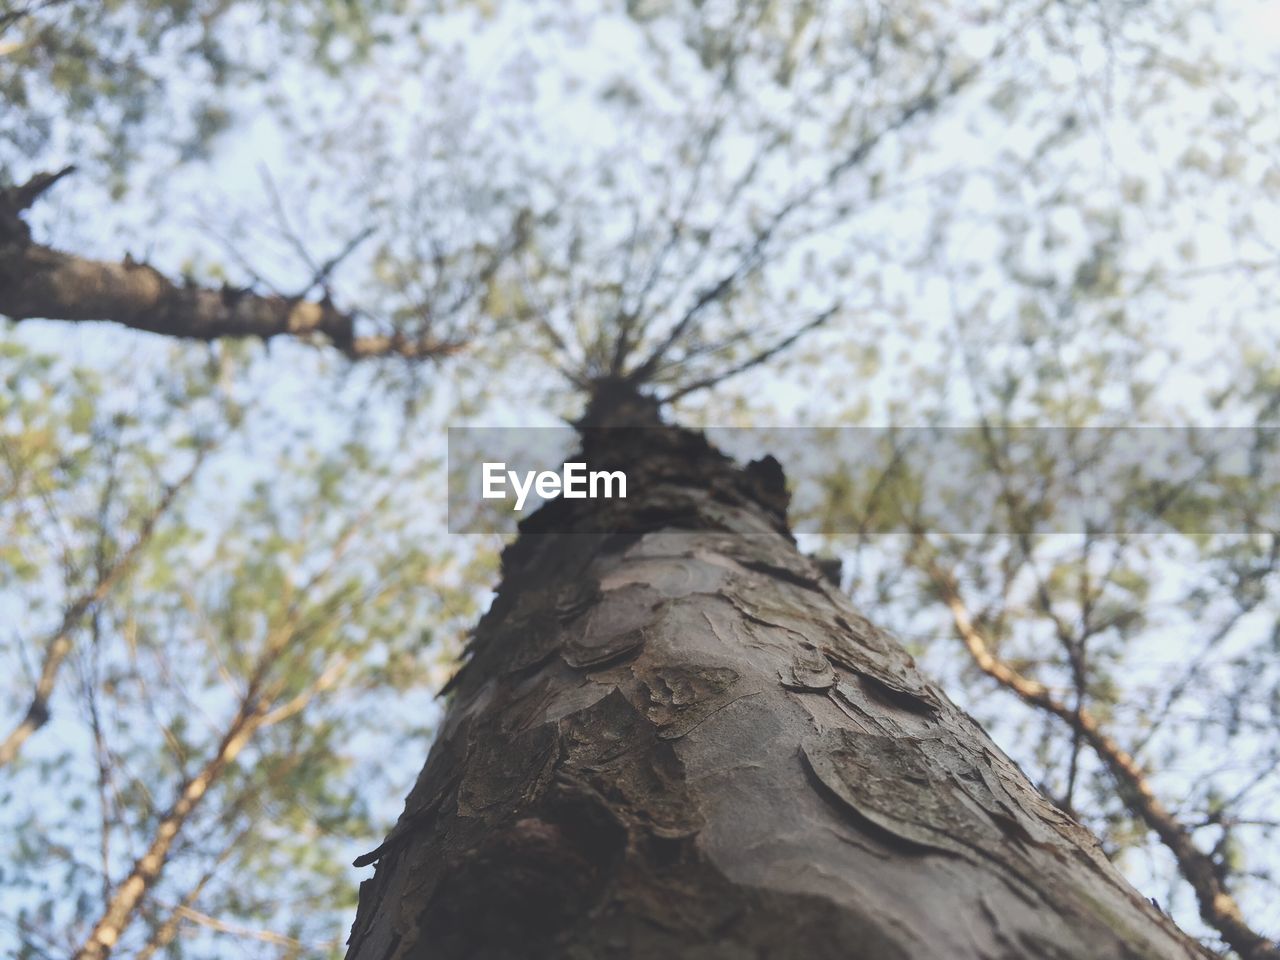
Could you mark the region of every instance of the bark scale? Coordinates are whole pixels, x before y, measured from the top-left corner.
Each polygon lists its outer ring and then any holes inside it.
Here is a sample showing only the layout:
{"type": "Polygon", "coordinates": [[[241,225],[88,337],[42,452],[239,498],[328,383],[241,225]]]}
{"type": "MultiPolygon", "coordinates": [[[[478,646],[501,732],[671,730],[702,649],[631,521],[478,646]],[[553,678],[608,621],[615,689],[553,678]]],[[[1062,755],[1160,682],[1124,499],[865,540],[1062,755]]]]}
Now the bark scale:
{"type": "Polygon", "coordinates": [[[362,886],[349,960],[560,958],[865,958],[869,960],[1140,960],[1185,960],[1210,956],[1118,875],[1090,833],[1045,799],[973,721],[921,675],[903,648],[861,616],[797,549],[787,529],[783,472],[771,458],[739,469],[693,432],[657,425],[656,410],[640,399],[603,393],[583,430],[584,457],[594,466],[627,470],[627,501],[554,501],[529,518],[503,558],[503,585],[475,634],[437,739],[397,826],[382,846],[356,862],[379,867],[362,886]],[[645,424],[649,429],[596,431],[594,427],[645,424]]]}

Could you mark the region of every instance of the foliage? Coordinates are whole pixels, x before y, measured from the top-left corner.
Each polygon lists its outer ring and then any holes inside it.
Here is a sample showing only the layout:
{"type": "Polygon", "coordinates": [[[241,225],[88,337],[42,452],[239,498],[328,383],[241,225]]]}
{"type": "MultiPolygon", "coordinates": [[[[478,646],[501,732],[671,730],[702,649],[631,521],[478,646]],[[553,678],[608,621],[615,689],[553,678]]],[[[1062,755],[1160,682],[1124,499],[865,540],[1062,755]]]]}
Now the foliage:
{"type": "MultiPolygon", "coordinates": [[[[1015,446],[1039,465],[1017,477],[1064,477],[1098,450],[1014,441],[1016,425],[1091,427],[1097,445],[1132,423],[1250,427],[1275,421],[1278,380],[1264,311],[1276,296],[1275,36],[1248,3],[912,2],[887,5],[851,0],[532,0],[526,3],[47,1],[0,13],[0,176],[9,181],[73,160],[84,168],[30,215],[44,242],[115,258],[127,246],[185,282],[323,295],[355,307],[366,332],[440,335],[469,345],[444,368],[389,361],[351,372],[300,348],[171,347],[121,332],[129,351],[70,362],[75,336],[28,328],[4,333],[1,603],[15,625],[5,676],[19,703],[28,699],[44,639],[73,639],[49,724],[0,775],[6,799],[5,934],[32,956],[75,950],[180,786],[211,754],[261,671],[275,708],[306,702],[260,729],[183,829],[167,868],[126,933],[130,950],[171,936],[174,955],[325,953],[346,923],[351,879],[337,867],[380,833],[414,774],[432,709],[419,706],[483,594],[479,545],[440,537],[439,454],[428,419],[528,419],[575,411],[579,387],[602,374],[642,379],[688,422],[985,425],[970,453],[998,476],[1015,446]],[[141,550],[101,599],[77,606],[136,540],[141,550]],[[183,478],[199,455],[198,469],[142,539],[159,492],[183,478]]],[[[1059,517],[1080,491],[1032,481],[971,537],[938,528],[894,538],[924,493],[922,476],[894,476],[891,498],[855,465],[795,478],[800,515],[869,535],[829,545],[848,553],[852,590],[877,620],[895,623],[1055,798],[1098,830],[1123,867],[1191,927],[1197,911],[1172,862],[1073,726],[994,689],[960,645],[938,572],[950,575],[991,651],[1121,737],[1262,931],[1276,932],[1272,822],[1277,719],[1275,533],[1242,508],[1272,492],[1263,482],[1157,504],[1141,469],[1112,496],[1126,522],[1069,536],[1009,535],[1059,517]],[[1191,533],[1198,515],[1236,515],[1232,535],[1191,533]]]]}
{"type": "Polygon", "coordinates": [[[419,753],[435,712],[427,692],[442,681],[452,634],[476,616],[475,570],[422,523],[430,463],[396,456],[357,414],[344,431],[332,402],[325,426],[272,415],[258,398],[252,351],[174,349],[168,369],[94,371],[28,350],[10,337],[4,341],[5,421],[4,597],[12,639],[5,649],[7,701],[19,703],[28,695],[43,643],[80,593],[134,541],[155,510],[156,490],[189,468],[200,442],[210,449],[193,480],[146,538],[144,549],[102,601],[93,603],[69,626],[74,648],[51,706],[52,719],[5,772],[5,933],[22,957],[72,953],[111,890],[154,836],[179,788],[216,753],[238,707],[256,684],[271,711],[237,762],[217,775],[200,809],[183,827],[162,879],[149,893],[142,917],[120,944],[132,954],[162,939],[174,913],[187,921],[182,955],[209,949],[202,917],[274,934],[267,941],[242,940],[243,955],[279,953],[281,936],[305,945],[307,955],[333,954],[355,899],[347,863],[386,831],[406,771],[397,769],[396,750],[419,753]]]}

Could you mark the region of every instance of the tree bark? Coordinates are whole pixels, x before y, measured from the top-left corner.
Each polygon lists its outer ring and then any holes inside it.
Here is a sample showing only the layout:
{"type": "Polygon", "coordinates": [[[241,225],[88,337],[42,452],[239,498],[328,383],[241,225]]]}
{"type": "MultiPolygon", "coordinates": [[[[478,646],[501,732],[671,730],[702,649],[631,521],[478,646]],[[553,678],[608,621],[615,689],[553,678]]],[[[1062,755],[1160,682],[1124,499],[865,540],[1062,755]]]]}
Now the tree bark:
{"type": "Polygon", "coordinates": [[[628,500],[554,500],[528,519],[503,558],[503,583],[473,638],[435,745],[395,829],[381,847],[356,861],[379,866],[362,886],[349,960],[485,958],[772,958],[1156,960],[1210,956],[1119,875],[1090,833],[1044,798],[974,722],[920,674],[904,649],[862,617],[798,550],[788,530],[783,472],[770,457],[740,469],[693,432],[657,425],[656,410],[634,395],[599,391],[583,427],[584,458],[593,466],[628,471],[628,500]]]}

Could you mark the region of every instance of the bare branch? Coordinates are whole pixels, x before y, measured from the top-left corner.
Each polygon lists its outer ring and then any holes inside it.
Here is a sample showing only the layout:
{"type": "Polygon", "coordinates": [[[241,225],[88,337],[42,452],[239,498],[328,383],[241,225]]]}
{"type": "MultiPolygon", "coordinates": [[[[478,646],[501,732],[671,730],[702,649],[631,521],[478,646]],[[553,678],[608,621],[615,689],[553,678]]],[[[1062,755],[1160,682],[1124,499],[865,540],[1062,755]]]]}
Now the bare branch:
{"type": "Polygon", "coordinates": [[[919,115],[933,112],[948,98],[968,85],[979,74],[976,66],[938,88],[938,76],[945,65],[940,63],[935,75],[927,82],[923,91],[906,102],[895,117],[884,126],[863,138],[817,181],[789,198],[775,210],[742,249],[734,264],[714,282],[703,288],[690,306],[630,376],[639,383],[649,379],[667,354],[686,334],[707,307],[723,298],[762,263],[775,237],[796,212],[808,205],[818,194],[838,183],[846,173],[862,164],[888,135],[906,127],[919,115]]]}
{"type": "Polygon", "coordinates": [[[28,209],[48,190],[63,178],[74,172],[76,168],[71,164],[57,171],[37,173],[22,185],[6,190],[0,191],[0,216],[15,217],[28,209]]]}
{"type": "Polygon", "coordinates": [[[183,919],[183,908],[189,908],[196,902],[206,886],[213,876],[217,866],[206,871],[184,896],[182,902],[173,908],[163,922],[157,927],[148,941],[136,955],[135,960],[148,960],[169,945],[177,936],[183,919]]]}
{"type": "Polygon", "coordinates": [[[192,466],[178,481],[167,489],[143,524],[133,542],[108,566],[102,568],[93,585],[79,596],[68,606],[58,627],[45,641],[41,669],[31,701],[24,717],[0,744],[0,768],[15,760],[29,737],[46,724],[50,717],[49,702],[55,688],[59,672],[72,648],[72,635],[80,621],[89,610],[104,599],[130,569],[140,553],[151,539],[159,522],[170,509],[180,493],[192,483],[209,449],[205,446],[198,450],[192,466]]]}
{"type": "MultiPolygon", "coordinates": [[[[6,30],[13,24],[27,17],[46,9],[58,6],[68,2],[68,0],[35,0],[25,6],[15,8],[0,14],[0,30],[6,30]]],[[[4,51],[0,51],[1,56],[4,51]]]]}
{"type": "Polygon", "coordinates": [[[1121,788],[1119,793],[1129,812],[1151,829],[1174,856],[1180,872],[1195,892],[1202,916],[1244,960],[1280,960],[1280,947],[1250,928],[1236,900],[1227,889],[1212,858],[1195,844],[1190,828],[1179,820],[1157,797],[1143,768],[1102,726],[1086,707],[1073,707],[1056,697],[1045,684],[1024,676],[991,653],[985,638],[977,627],[962,596],[953,572],[943,567],[923,537],[916,536],[916,551],[925,554],[924,566],[950,611],[955,629],[977,667],[1028,704],[1062,720],[1079,733],[1121,788]]]}
{"type": "Polygon", "coordinates": [[[142,900],[160,876],[167,862],[174,843],[188,820],[210,788],[236,759],[252,737],[268,708],[267,702],[254,694],[245,698],[214,752],[196,774],[183,782],[173,803],[162,817],[145,852],[138,858],[127,877],[117,886],[111,899],[86,940],[72,960],[103,960],[110,955],[120,936],[133,917],[142,900]]]}
{"type": "Polygon", "coordinates": [[[823,325],[839,311],[839,304],[830,307],[774,344],[729,369],[686,385],[676,390],[663,400],[667,403],[673,402],[699,390],[712,387],[732,377],[745,372],[770,360],[792,346],[807,333],[823,325]]]}
{"type": "MultiPolygon", "coordinates": [[[[182,918],[220,933],[257,940],[263,942],[286,947],[292,950],[309,949],[322,945],[309,945],[293,938],[267,930],[252,929],[222,921],[184,905],[177,908],[175,912],[182,918]]],[[[333,944],[324,944],[325,948],[333,944]]]]}
{"type": "MultiPolygon", "coordinates": [[[[349,653],[339,653],[319,674],[290,699],[280,702],[289,684],[289,670],[273,680],[271,675],[288,655],[325,623],[338,622],[351,599],[340,589],[317,604],[313,613],[305,616],[299,600],[289,604],[285,620],[265,638],[233,717],[222,731],[217,745],[195,774],[183,778],[174,801],[160,819],[143,854],[135,862],[128,876],[121,882],[73,960],[107,960],[125,930],[133,922],[143,902],[160,879],[172,855],[174,847],[199,805],[262,728],[294,717],[317,696],[335,687],[352,660],[349,653]]],[[[328,577],[327,567],[308,580],[303,590],[304,595],[328,577]]],[[[391,586],[387,584],[363,599],[375,603],[391,586]]],[[[335,560],[346,544],[341,542],[335,550],[335,560]]]]}
{"type": "MultiPolygon", "coordinates": [[[[0,313],[17,320],[36,318],[76,322],[104,321],[177,338],[210,341],[224,337],[269,339],[282,335],[328,342],[352,359],[392,356],[415,360],[439,359],[457,353],[464,344],[424,335],[412,337],[401,334],[358,336],[355,331],[356,312],[339,309],[327,296],[317,300],[224,286],[217,288],[175,282],[150,265],[126,257],[120,262],[99,261],[70,254],[31,241],[29,228],[18,216],[70,169],[53,174],[42,174],[22,186],[0,192],[0,313]]],[[[308,291],[323,283],[335,267],[368,235],[362,232],[330,261],[317,266],[308,291]]]]}

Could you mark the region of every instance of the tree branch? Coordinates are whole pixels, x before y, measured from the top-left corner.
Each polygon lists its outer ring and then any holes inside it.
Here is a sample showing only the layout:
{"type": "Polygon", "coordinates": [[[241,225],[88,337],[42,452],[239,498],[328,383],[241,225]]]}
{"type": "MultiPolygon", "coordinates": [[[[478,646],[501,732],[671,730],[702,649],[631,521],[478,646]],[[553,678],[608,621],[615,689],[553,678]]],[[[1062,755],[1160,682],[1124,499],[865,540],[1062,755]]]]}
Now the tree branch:
{"type": "Polygon", "coordinates": [[[78,596],[66,610],[58,627],[45,641],[40,675],[36,682],[31,701],[23,718],[0,743],[0,769],[12,762],[30,737],[48,722],[50,715],[49,702],[54,691],[58,675],[72,648],[72,636],[79,622],[92,607],[104,600],[119,581],[126,575],[141,552],[150,541],[158,524],[170,509],[180,493],[192,483],[209,450],[207,446],[197,451],[196,458],[189,470],[173,485],[167,489],[143,524],[133,542],[108,566],[102,569],[93,586],[78,596]]]}
{"type": "Polygon", "coordinates": [[[128,876],[116,889],[112,898],[83,945],[75,955],[74,960],[103,960],[110,955],[121,934],[132,918],[143,898],[160,876],[168,860],[173,845],[186,823],[209,789],[236,759],[260,725],[269,704],[252,692],[244,700],[215,751],[196,775],[186,780],[179,789],[177,798],[161,819],[145,852],[135,863],[128,876]]]}
{"type": "Polygon", "coordinates": [[[195,910],[189,906],[181,905],[174,911],[179,917],[208,928],[217,932],[239,937],[252,939],[288,948],[290,952],[285,956],[294,955],[302,949],[308,949],[309,945],[294,938],[265,929],[254,929],[226,922],[195,910]]]}
{"type": "MultiPolygon", "coordinates": [[[[956,630],[977,667],[1028,704],[1060,718],[1084,739],[1121,788],[1120,795],[1130,813],[1150,828],[1173,855],[1185,880],[1190,884],[1197,898],[1201,916],[1243,960],[1280,960],[1280,947],[1249,927],[1237,903],[1219,875],[1212,858],[1195,844],[1190,830],[1156,796],[1142,767],[1100,724],[1087,707],[1074,708],[1056,697],[1046,685],[1024,676],[992,653],[961,595],[953,572],[943,567],[930,551],[924,565],[950,612],[956,630]]],[[[921,538],[917,538],[916,548],[929,549],[921,538]]]]}
{"type": "Polygon", "coordinates": [[[723,381],[746,372],[768,361],[788,349],[809,332],[825,324],[840,308],[840,303],[828,308],[792,332],[770,346],[754,354],[747,359],[721,372],[679,387],[662,399],[664,403],[672,403],[697,391],[715,386],[723,381]]]}
{"type": "MultiPolygon", "coordinates": [[[[307,299],[226,286],[217,288],[174,282],[155,268],[126,256],[121,262],[100,261],[69,254],[32,241],[29,228],[19,216],[58,179],[70,172],[70,168],[54,174],[41,174],[21,186],[0,191],[0,313],[17,320],[36,318],[76,322],[104,321],[177,338],[210,341],[224,337],[269,339],[283,335],[309,340],[323,339],[354,360],[388,355],[417,360],[440,359],[461,350],[463,343],[400,334],[356,336],[354,312],[339,309],[329,298],[307,299]]],[[[327,278],[328,264],[318,272],[318,280],[327,278]]]]}
{"type": "MultiPolygon", "coordinates": [[[[339,653],[316,678],[290,699],[280,702],[294,672],[284,667],[274,681],[269,676],[286,658],[289,650],[299,648],[322,623],[339,622],[348,599],[341,588],[317,605],[313,616],[305,618],[299,602],[291,603],[284,622],[266,636],[234,715],[226,727],[215,749],[196,773],[184,778],[172,803],[160,819],[143,854],[135,862],[128,876],[116,887],[112,897],[72,960],[106,960],[163,874],[172,855],[175,844],[207,793],[217,784],[260,730],[295,716],[318,695],[334,688],[351,662],[351,654],[339,653]]],[[[308,580],[304,594],[327,578],[332,568],[325,567],[308,580]]],[[[383,593],[374,592],[367,600],[374,603],[383,593]]],[[[335,562],[344,545],[335,550],[335,562]]]]}

